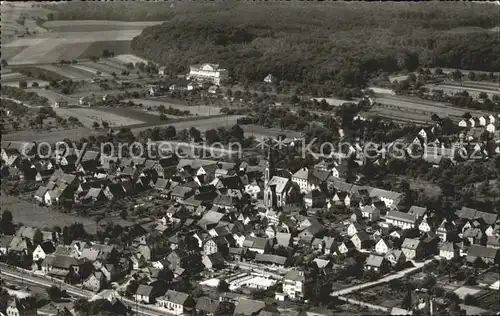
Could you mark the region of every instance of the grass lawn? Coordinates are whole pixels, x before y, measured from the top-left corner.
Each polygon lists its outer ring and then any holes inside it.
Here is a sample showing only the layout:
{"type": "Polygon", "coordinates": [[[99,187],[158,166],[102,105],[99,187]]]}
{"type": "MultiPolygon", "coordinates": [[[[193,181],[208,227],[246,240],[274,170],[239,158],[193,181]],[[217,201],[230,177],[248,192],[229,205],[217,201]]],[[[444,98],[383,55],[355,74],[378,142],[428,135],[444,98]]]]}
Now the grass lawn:
{"type": "Polygon", "coordinates": [[[31,203],[23,200],[17,197],[8,195],[2,191],[0,204],[2,211],[10,210],[16,223],[22,223],[23,225],[41,228],[47,228],[51,229],[55,226],[63,227],[68,226],[76,222],[81,223],[84,225],[86,231],[91,234],[95,234],[96,230],[96,225],[94,220],[77,216],[72,214],[68,214],[44,207],[38,206],[35,202],[31,203]]]}

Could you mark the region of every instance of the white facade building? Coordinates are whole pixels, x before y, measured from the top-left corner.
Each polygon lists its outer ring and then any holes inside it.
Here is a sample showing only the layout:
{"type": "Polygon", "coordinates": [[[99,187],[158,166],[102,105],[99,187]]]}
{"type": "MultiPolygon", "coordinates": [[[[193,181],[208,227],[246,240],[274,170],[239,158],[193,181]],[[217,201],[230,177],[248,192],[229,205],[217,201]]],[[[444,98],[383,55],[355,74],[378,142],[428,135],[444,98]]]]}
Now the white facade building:
{"type": "Polygon", "coordinates": [[[190,71],[187,77],[188,80],[195,79],[193,80],[206,81],[211,82],[217,85],[219,85],[228,78],[228,73],[226,69],[219,68],[219,64],[211,64],[207,63],[205,64],[197,65],[193,65],[190,67],[190,71]]]}

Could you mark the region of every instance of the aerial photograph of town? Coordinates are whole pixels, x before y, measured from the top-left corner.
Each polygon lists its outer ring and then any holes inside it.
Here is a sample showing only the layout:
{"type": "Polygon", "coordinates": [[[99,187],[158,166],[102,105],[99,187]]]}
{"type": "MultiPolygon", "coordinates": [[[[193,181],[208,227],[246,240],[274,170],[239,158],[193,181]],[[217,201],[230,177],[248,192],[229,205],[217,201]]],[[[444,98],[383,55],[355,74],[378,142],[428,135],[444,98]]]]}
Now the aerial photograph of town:
{"type": "Polygon", "coordinates": [[[1,1],[0,316],[174,315],[211,316],[500,315],[500,1],[415,1],[409,2],[183,0],[175,1],[1,1]]]}

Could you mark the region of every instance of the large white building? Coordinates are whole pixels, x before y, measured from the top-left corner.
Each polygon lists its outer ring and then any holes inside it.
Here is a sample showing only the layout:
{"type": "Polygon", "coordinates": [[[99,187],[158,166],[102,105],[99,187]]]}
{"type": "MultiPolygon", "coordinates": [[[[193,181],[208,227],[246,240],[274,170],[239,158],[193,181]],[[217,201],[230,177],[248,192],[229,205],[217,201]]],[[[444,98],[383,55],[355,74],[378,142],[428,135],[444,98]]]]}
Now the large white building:
{"type": "Polygon", "coordinates": [[[190,71],[186,79],[191,80],[204,81],[211,82],[217,85],[219,85],[228,78],[228,73],[226,69],[219,68],[219,64],[212,64],[207,63],[203,64],[193,65],[190,67],[190,71]]]}
{"type": "Polygon", "coordinates": [[[305,277],[303,271],[295,270],[295,269],[289,271],[285,276],[283,282],[283,292],[291,299],[302,299],[304,296],[305,277]]]}

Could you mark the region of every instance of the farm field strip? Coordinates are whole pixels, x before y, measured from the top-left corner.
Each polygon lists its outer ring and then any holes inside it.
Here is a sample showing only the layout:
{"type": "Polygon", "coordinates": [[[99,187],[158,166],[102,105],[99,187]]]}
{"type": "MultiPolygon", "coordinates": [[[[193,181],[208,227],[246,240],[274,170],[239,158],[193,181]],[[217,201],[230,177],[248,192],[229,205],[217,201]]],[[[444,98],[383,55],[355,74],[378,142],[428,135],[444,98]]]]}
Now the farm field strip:
{"type": "Polygon", "coordinates": [[[106,73],[110,76],[112,75],[110,74],[114,72],[118,75],[121,73],[122,69],[114,68],[104,64],[99,63],[85,62],[80,64],[83,65],[86,67],[94,69],[94,75],[97,70],[98,70],[102,72],[102,73],[106,73]]]}
{"type": "Polygon", "coordinates": [[[444,84],[440,84],[435,86],[434,87],[438,89],[446,88],[450,88],[454,89],[461,88],[464,90],[481,92],[494,93],[498,93],[498,88],[496,89],[492,87],[486,86],[481,87],[481,86],[460,85],[458,85],[444,84]]]}
{"type": "Polygon", "coordinates": [[[389,97],[385,96],[387,97],[376,98],[375,102],[395,106],[401,108],[407,108],[426,112],[430,112],[435,113],[439,115],[444,113],[450,116],[461,116],[467,112],[476,113],[476,115],[483,115],[486,113],[477,111],[472,111],[469,109],[464,109],[452,107],[441,103],[417,99],[412,99],[401,97],[389,97]]]}
{"type": "Polygon", "coordinates": [[[116,26],[133,26],[137,28],[144,28],[150,26],[161,24],[164,22],[162,21],[135,21],[129,22],[125,21],[103,20],[57,20],[53,21],[48,21],[43,24],[43,26],[48,28],[66,26],[66,27],[77,26],[82,26],[89,25],[96,26],[94,25],[101,26],[109,25],[116,26]]]}
{"type": "Polygon", "coordinates": [[[227,116],[223,115],[220,115],[216,117],[200,118],[199,119],[193,118],[188,118],[184,120],[180,121],[165,122],[165,124],[161,124],[145,126],[130,127],[134,133],[154,127],[158,127],[160,128],[169,126],[173,126],[178,130],[184,129],[188,129],[192,127],[196,128],[202,132],[205,132],[206,130],[214,128],[215,129],[222,126],[231,127],[236,124],[238,119],[245,116],[241,115],[231,115],[227,116]]]}
{"type": "Polygon", "coordinates": [[[2,134],[2,140],[11,141],[27,141],[40,142],[45,141],[50,143],[54,143],[62,140],[66,138],[73,140],[79,140],[83,137],[87,137],[91,135],[95,135],[100,134],[96,131],[85,127],[82,127],[65,130],[61,130],[41,132],[27,131],[20,131],[12,133],[6,134],[2,134]]]}
{"type": "Polygon", "coordinates": [[[92,108],[56,108],[55,110],[57,114],[66,117],[73,116],[79,119],[81,123],[87,127],[91,128],[95,121],[96,122],[101,123],[101,121],[107,121],[110,126],[124,126],[145,123],[142,121],[114,113],[107,112],[92,108]]]}
{"type": "Polygon", "coordinates": [[[93,43],[85,42],[79,43],[60,43],[52,49],[51,53],[58,57],[55,61],[64,60],[70,60],[79,59],[83,51],[84,51],[93,43]]]}
{"type": "MultiPolygon", "coordinates": [[[[158,99],[153,100],[145,99],[129,99],[135,103],[142,103],[146,107],[150,106],[153,107],[157,107],[162,105],[166,107],[166,108],[170,107],[175,108],[181,110],[189,110],[192,115],[207,116],[220,114],[220,107],[210,106],[191,106],[175,104],[168,101],[161,101],[158,99]]],[[[129,100],[125,100],[127,103],[129,100]]]]}
{"type": "Polygon", "coordinates": [[[105,113],[113,114],[122,116],[133,119],[139,120],[140,122],[151,123],[157,123],[162,122],[159,117],[159,116],[151,114],[150,113],[140,109],[115,107],[100,107],[98,108],[94,108],[95,110],[104,112],[105,113]]]}
{"type": "Polygon", "coordinates": [[[1,77],[1,82],[5,82],[21,80],[27,77],[23,75],[23,74],[15,72],[10,72],[12,73],[2,74],[1,77]]]}
{"type": "Polygon", "coordinates": [[[95,72],[99,71],[101,72],[100,76],[107,77],[113,77],[109,73],[101,71],[99,69],[88,67],[84,65],[78,64],[74,64],[76,65],[71,65],[72,68],[80,69],[81,70],[87,72],[89,77],[97,76],[97,73],[95,72]]]}
{"type": "Polygon", "coordinates": [[[44,69],[55,73],[63,77],[65,77],[69,79],[79,79],[83,76],[79,74],[74,72],[69,69],[63,69],[57,66],[53,65],[41,65],[43,66],[38,66],[38,68],[44,69]]]}
{"type": "MultiPolygon", "coordinates": [[[[20,53],[23,50],[28,46],[7,47],[2,46],[1,51],[2,58],[7,60],[8,61],[13,57],[20,53]]],[[[4,31],[3,28],[3,24],[2,27],[2,32],[4,31]]]]}
{"type": "Polygon", "coordinates": [[[132,62],[130,63],[136,64],[134,63],[142,62],[147,64],[148,61],[147,60],[131,54],[122,54],[124,55],[119,55],[114,57],[114,59],[126,64],[132,62]]]}
{"type": "Polygon", "coordinates": [[[102,59],[98,61],[98,63],[108,65],[108,66],[123,69],[127,69],[125,63],[118,60],[114,58],[105,58],[107,59],[102,59]]]}
{"type": "Polygon", "coordinates": [[[404,112],[402,111],[396,110],[377,107],[378,108],[373,108],[369,110],[366,114],[370,116],[378,115],[384,117],[390,118],[402,122],[410,122],[423,123],[432,122],[430,115],[426,115],[419,113],[404,112]]]}

